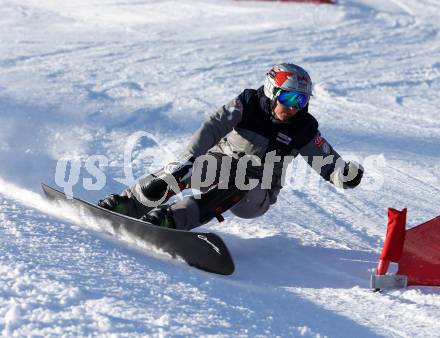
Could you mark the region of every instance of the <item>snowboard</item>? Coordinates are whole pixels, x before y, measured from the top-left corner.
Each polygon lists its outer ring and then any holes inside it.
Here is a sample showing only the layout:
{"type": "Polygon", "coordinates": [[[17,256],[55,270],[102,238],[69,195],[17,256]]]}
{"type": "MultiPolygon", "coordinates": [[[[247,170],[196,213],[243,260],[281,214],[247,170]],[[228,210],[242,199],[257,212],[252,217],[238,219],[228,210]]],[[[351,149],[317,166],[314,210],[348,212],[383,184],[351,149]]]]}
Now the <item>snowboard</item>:
{"type": "Polygon", "coordinates": [[[202,270],[223,275],[231,275],[234,271],[234,263],[228,249],[221,238],[217,234],[172,229],[159,227],[149,223],[111,211],[78,198],[69,198],[62,192],[42,183],[42,188],[45,194],[48,199],[70,204],[78,208],[78,212],[84,212],[98,219],[102,219],[111,226],[115,234],[128,233],[135,238],[153,246],[169,254],[174,258],[179,257],[191,266],[195,267],[202,270]]]}

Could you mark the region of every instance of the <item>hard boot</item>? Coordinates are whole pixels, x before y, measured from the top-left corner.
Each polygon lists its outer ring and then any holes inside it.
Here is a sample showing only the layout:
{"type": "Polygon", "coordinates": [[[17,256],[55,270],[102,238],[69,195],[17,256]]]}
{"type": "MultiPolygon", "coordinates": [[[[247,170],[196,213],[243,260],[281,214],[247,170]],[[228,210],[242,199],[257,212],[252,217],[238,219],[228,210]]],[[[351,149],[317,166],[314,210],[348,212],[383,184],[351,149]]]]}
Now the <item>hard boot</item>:
{"type": "Polygon", "coordinates": [[[157,226],[175,229],[175,224],[172,216],[168,208],[162,207],[156,207],[149,212],[143,216],[141,218],[142,221],[148,222],[157,226]]]}

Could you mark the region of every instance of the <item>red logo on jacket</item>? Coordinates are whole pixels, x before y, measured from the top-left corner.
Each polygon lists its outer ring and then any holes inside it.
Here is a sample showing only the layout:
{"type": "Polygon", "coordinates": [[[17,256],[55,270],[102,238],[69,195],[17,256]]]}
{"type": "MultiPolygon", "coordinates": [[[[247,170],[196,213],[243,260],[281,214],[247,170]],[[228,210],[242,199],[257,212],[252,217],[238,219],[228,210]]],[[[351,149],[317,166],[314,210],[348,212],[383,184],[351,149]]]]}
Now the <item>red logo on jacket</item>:
{"type": "Polygon", "coordinates": [[[326,141],[325,139],[320,136],[316,136],[314,141],[314,145],[315,144],[317,148],[321,148],[322,146],[326,141]]]}

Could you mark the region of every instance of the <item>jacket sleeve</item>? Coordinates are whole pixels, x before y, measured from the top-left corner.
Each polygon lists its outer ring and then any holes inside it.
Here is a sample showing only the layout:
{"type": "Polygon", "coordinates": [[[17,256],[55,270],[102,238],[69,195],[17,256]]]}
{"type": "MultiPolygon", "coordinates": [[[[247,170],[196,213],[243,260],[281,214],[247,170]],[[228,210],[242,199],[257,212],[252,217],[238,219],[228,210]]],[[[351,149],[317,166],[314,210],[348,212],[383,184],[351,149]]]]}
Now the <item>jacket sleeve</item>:
{"type": "Polygon", "coordinates": [[[322,178],[339,187],[346,188],[344,176],[345,170],[347,163],[342,158],[327,141],[326,139],[322,137],[319,130],[315,136],[315,137],[299,150],[300,154],[306,161],[322,178]]]}
{"type": "Polygon", "coordinates": [[[195,157],[205,154],[208,150],[214,146],[236,126],[241,121],[244,109],[242,103],[239,98],[235,98],[219,109],[206,121],[202,125],[195,133],[192,137],[187,149],[187,151],[195,157]]]}

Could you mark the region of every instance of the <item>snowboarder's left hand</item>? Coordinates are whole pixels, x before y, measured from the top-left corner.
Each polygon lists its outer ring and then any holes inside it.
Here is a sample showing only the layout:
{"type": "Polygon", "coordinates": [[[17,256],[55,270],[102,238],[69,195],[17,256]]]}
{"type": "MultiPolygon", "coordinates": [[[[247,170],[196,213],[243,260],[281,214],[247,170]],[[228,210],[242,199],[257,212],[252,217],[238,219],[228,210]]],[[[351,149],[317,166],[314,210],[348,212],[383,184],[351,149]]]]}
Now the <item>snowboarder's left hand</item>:
{"type": "Polygon", "coordinates": [[[354,162],[347,162],[344,169],[344,177],[354,177],[349,180],[348,181],[344,181],[343,186],[344,189],[349,188],[353,188],[359,185],[362,179],[364,171],[364,169],[362,165],[354,162]]]}

